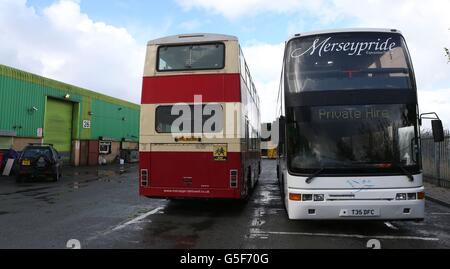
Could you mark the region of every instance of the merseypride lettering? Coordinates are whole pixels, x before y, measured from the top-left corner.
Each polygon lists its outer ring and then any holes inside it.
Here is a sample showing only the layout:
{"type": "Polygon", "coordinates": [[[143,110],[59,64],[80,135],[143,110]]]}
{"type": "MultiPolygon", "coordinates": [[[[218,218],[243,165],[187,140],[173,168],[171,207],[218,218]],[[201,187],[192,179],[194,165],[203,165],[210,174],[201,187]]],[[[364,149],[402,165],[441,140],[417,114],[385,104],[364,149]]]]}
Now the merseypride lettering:
{"type": "Polygon", "coordinates": [[[364,52],[367,54],[372,54],[381,53],[393,50],[397,46],[396,42],[392,41],[392,37],[385,39],[378,38],[377,41],[365,42],[333,42],[331,37],[329,37],[321,42],[320,37],[314,41],[311,47],[304,51],[303,52],[303,48],[298,48],[292,51],[291,56],[293,58],[298,58],[303,56],[308,53],[312,56],[317,52],[320,58],[324,53],[339,52],[348,52],[347,54],[350,56],[359,56],[364,52]]]}

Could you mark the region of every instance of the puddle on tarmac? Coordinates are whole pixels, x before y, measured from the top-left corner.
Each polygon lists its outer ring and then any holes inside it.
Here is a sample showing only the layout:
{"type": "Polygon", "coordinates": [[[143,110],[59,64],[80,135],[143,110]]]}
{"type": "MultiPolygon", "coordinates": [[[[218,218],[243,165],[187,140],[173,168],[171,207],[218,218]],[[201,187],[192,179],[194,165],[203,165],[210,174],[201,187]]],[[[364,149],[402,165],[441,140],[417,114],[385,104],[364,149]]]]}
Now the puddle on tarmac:
{"type": "MultiPolygon", "coordinates": [[[[122,183],[122,180],[116,178],[121,175],[119,171],[107,170],[97,170],[95,171],[91,173],[84,173],[87,175],[92,175],[92,177],[90,178],[69,183],[68,185],[70,189],[76,190],[87,187],[89,183],[96,182],[115,182],[122,183]]],[[[73,174],[76,175],[80,176],[82,174],[77,172],[73,174]]]]}
{"type": "Polygon", "coordinates": [[[56,203],[56,198],[62,195],[59,193],[39,192],[33,192],[25,194],[24,195],[28,197],[30,197],[39,201],[44,202],[51,205],[56,203]]]}

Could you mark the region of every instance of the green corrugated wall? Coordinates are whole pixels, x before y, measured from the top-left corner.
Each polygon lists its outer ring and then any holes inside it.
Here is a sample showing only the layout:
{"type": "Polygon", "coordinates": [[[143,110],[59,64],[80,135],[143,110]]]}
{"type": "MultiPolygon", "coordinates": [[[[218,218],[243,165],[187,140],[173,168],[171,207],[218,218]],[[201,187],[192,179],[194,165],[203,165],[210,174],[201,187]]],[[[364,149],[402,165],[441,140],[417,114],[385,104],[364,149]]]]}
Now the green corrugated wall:
{"type": "Polygon", "coordinates": [[[105,103],[97,100],[92,100],[91,108],[94,113],[91,117],[92,123],[93,126],[97,126],[97,128],[92,128],[91,132],[91,136],[95,137],[104,136],[111,137],[110,133],[116,136],[121,137],[136,141],[138,140],[139,134],[136,130],[139,130],[139,115],[136,116],[136,110],[118,105],[105,105],[105,103]]]}
{"type": "Polygon", "coordinates": [[[73,118],[76,123],[73,129],[72,139],[90,140],[97,140],[101,135],[117,140],[124,138],[134,141],[138,141],[139,131],[139,120],[140,106],[135,104],[63,83],[18,70],[0,64],[0,130],[16,131],[18,137],[38,138],[37,128],[44,128],[44,116],[47,97],[63,99],[66,94],[70,94],[70,99],[66,100],[74,103],[74,113],[73,118]],[[83,129],[83,120],[91,120],[91,129],[83,129]],[[37,111],[32,108],[37,107],[37,111]]]}

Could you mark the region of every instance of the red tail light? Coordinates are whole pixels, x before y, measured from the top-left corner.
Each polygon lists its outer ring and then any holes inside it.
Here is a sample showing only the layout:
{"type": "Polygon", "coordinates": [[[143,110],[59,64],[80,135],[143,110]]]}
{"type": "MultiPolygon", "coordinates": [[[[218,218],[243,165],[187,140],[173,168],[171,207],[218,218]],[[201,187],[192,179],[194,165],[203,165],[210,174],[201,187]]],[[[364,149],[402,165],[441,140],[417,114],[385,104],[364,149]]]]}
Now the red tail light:
{"type": "Polygon", "coordinates": [[[147,169],[141,169],[141,187],[148,187],[149,185],[149,174],[147,169]]]}
{"type": "Polygon", "coordinates": [[[236,189],[237,187],[238,189],[238,170],[230,170],[230,188],[236,189]]]}

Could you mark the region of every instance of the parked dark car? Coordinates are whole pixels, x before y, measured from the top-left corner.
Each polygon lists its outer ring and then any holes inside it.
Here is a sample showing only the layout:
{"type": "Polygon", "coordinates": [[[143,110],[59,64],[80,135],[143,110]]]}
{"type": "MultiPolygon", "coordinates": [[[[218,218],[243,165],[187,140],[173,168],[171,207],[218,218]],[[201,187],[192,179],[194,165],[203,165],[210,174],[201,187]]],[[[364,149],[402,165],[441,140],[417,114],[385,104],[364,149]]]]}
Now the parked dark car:
{"type": "Polygon", "coordinates": [[[61,157],[54,147],[50,144],[31,144],[25,148],[20,156],[18,161],[17,180],[19,182],[25,179],[31,178],[35,179],[40,178],[50,177],[54,182],[58,181],[62,175],[62,161],[61,157]]]}

